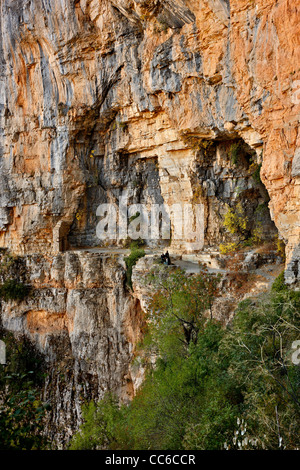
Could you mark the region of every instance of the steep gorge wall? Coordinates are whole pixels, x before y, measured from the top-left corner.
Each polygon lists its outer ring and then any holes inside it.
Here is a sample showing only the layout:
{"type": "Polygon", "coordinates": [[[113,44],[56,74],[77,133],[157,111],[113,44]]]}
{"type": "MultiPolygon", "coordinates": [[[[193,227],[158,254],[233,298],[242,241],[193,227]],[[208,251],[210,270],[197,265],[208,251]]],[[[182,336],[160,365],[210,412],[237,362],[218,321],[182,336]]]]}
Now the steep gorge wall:
{"type": "MultiPolygon", "coordinates": [[[[130,203],[205,203],[205,247],[216,247],[228,238],[223,227],[223,216],[242,194],[250,215],[262,204],[269,203],[271,217],[286,245],[286,280],[291,283],[299,280],[300,238],[299,186],[300,168],[299,157],[300,67],[299,26],[300,2],[296,0],[24,0],[0,0],[0,30],[0,246],[24,257],[26,275],[24,280],[33,286],[35,295],[19,305],[2,303],[2,321],[7,329],[28,334],[51,362],[65,356],[70,362],[71,375],[59,394],[66,401],[57,407],[56,423],[62,422],[69,435],[78,421],[82,387],[89,386],[83,396],[98,397],[107,389],[114,390],[125,399],[132,396],[135,378],[130,376],[129,366],[142,322],[140,306],[124,287],[124,268],[119,260],[102,254],[66,250],[102,245],[96,235],[96,208],[100,203],[111,202],[116,205],[125,188],[130,191],[130,203]],[[231,149],[237,142],[246,150],[236,163],[232,161],[231,149]],[[262,183],[256,184],[251,174],[251,164],[257,169],[261,166],[262,183]]],[[[276,229],[268,217],[263,221],[266,235],[274,236],[276,229]]],[[[188,250],[184,242],[176,244],[171,244],[179,253],[188,250]]]]}
{"type": "Polygon", "coordinates": [[[141,338],[141,328],[143,324],[143,316],[138,300],[129,295],[125,287],[125,271],[122,261],[116,256],[85,252],[70,252],[55,256],[31,255],[7,260],[7,254],[0,254],[1,266],[7,265],[6,271],[2,268],[0,275],[1,282],[6,278],[15,278],[32,287],[29,294],[23,301],[1,300],[1,326],[17,335],[26,335],[45,359],[47,376],[43,393],[43,399],[51,404],[51,410],[47,416],[47,435],[55,442],[61,445],[66,443],[79,424],[81,417],[81,406],[85,401],[101,399],[107,391],[113,391],[124,402],[128,402],[134,395],[136,378],[133,370],[129,367],[135,351],[135,345],[141,338]]]}

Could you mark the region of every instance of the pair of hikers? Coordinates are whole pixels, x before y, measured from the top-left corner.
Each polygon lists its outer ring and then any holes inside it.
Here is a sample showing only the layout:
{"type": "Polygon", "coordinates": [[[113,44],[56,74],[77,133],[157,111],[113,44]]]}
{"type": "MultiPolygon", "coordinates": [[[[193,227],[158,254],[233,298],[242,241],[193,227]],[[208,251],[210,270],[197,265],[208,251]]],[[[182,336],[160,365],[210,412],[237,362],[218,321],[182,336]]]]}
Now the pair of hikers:
{"type": "Polygon", "coordinates": [[[166,253],[161,255],[161,259],[162,263],[166,265],[170,265],[171,263],[170,257],[168,251],[166,253]]]}

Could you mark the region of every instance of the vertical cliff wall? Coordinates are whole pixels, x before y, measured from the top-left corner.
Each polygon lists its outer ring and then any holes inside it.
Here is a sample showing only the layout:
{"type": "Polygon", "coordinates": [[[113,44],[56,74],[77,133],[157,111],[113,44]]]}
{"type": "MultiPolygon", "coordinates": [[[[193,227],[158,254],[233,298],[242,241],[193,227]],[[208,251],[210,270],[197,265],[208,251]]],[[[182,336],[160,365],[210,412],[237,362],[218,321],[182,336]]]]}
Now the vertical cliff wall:
{"type": "MultiPolygon", "coordinates": [[[[0,0],[0,246],[24,257],[26,281],[34,287],[34,297],[19,305],[2,304],[2,320],[6,328],[30,335],[50,360],[61,354],[71,360],[76,397],[80,395],[79,382],[91,384],[90,396],[100,396],[105,389],[113,389],[124,397],[131,394],[132,378],[128,377],[128,367],[142,320],[139,305],[124,288],[124,269],[122,262],[84,249],[102,245],[96,235],[96,209],[101,202],[117,204],[124,190],[129,190],[129,203],[203,203],[205,208],[205,247],[216,247],[229,238],[223,226],[224,214],[241,198],[251,220],[259,207],[267,203],[270,211],[263,219],[265,239],[274,237],[278,230],[286,245],[286,280],[291,283],[299,280],[300,229],[299,192],[300,170],[299,155],[300,69],[299,24],[300,4],[298,0],[83,0],[0,0]],[[260,170],[261,181],[254,178],[260,170]]],[[[172,247],[180,254],[188,250],[185,241],[172,241],[172,247]]],[[[67,401],[61,408],[66,424],[68,411],[67,401]]]]}
{"type": "MultiPolygon", "coordinates": [[[[229,141],[240,138],[255,151],[258,164],[262,162],[262,179],[269,193],[271,214],[280,234],[287,244],[287,277],[291,283],[297,278],[299,241],[298,178],[298,111],[299,60],[298,2],[205,0],[201,1],[68,1],[3,1],[1,5],[1,228],[0,243],[16,252],[55,252],[68,245],[68,234],[72,243],[94,245],[99,242],[94,236],[95,208],[99,202],[110,201],[117,202],[121,189],[132,188],[135,201],[191,201],[194,193],[193,166],[198,151],[195,140],[229,141]],[[157,162],[159,191],[143,191],[144,182],[141,176],[153,162],[157,162]]],[[[227,177],[228,188],[233,191],[230,171],[227,177]]]]}

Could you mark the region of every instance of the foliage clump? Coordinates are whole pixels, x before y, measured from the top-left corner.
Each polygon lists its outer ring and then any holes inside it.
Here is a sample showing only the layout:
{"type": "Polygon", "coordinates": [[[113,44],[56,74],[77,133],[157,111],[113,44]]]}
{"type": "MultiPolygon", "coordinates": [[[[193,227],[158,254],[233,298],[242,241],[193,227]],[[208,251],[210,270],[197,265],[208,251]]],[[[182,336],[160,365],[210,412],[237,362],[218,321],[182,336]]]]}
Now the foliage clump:
{"type": "Polygon", "coordinates": [[[193,194],[192,203],[196,204],[203,199],[205,192],[202,185],[198,184],[193,189],[193,194]]]}
{"type": "Polygon", "coordinates": [[[207,158],[215,148],[217,143],[213,140],[209,139],[201,139],[198,137],[187,135],[182,137],[183,140],[186,145],[196,152],[198,152],[202,157],[207,158]]]}
{"type": "Polygon", "coordinates": [[[272,285],[272,288],[271,288],[273,292],[283,292],[288,291],[288,287],[285,283],[284,274],[284,270],[275,280],[272,285]]]}
{"type": "Polygon", "coordinates": [[[224,227],[232,234],[237,234],[246,237],[248,233],[248,228],[249,220],[245,213],[241,202],[238,202],[235,209],[230,208],[226,214],[224,220],[224,227]]]}
{"type": "Polygon", "coordinates": [[[188,347],[191,342],[197,343],[199,333],[203,328],[205,320],[205,313],[208,312],[211,318],[213,317],[212,308],[213,301],[217,295],[219,290],[220,275],[210,274],[204,269],[198,275],[187,277],[184,271],[180,269],[176,269],[171,275],[161,267],[155,267],[149,275],[147,280],[152,286],[154,291],[150,298],[149,308],[151,312],[148,318],[152,326],[152,334],[156,334],[157,340],[161,341],[162,336],[167,335],[174,329],[177,333],[179,328],[183,334],[182,342],[188,347]]]}
{"type": "Polygon", "coordinates": [[[70,446],[70,450],[77,450],[86,449],[90,450],[117,449],[121,442],[123,443],[122,435],[124,423],[122,409],[118,404],[118,399],[108,392],[101,401],[97,404],[93,402],[85,403],[82,408],[82,413],[83,423],[79,431],[72,440],[70,446]]]}
{"type": "Polygon", "coordinates": [[[139,239],[132,242],[131,243],[130,248],[131,252],[129,256],[124,259],[126,266],[127,270],[126,271],[126,282],[128,286],[132,289],[132,271],[133,267],[137,262],[139,259],[145,256],[145,252],[144,249],[140,248],[142,242],[141,239],[139,239]]]}
{"type": "Polygon", "coordinates": [[[43,402],[41,398],[41,392],[44,379],[45,367],[43,358],[36,350],[32,344],[27,338],[23,336],[16,338],[10,333],[0,329],[0,336],[6,347],[6,364],[0,366],[0,450],[35,450],[48,448],[49,444],[44,434],[44,427],[48,404],[43,402]]]}
{"type": "Polygon", "coordinates": [[[41,401],[39,391],[33,387],[33,382],[29,380],[29,374],[13,374],[6,377],[8,386],[10,381],[23,380],[21,387],[15,391],[10,393],[6,393],[2,399],[0,406],[0,450],[34,450],[45,449],[47,446],[47,440],[43,434],[44,426],[43,420],[48,407],[41,401]]]}
{"type": "Polygon", "coordinates": [[[238,246],[239,246],[237,242],[232,242],[230,243],[224,244],[220,244],[219,249],[221,254],[224,255],[235,252],[238,248],[238,246]]]}
{"type": "Polygon", "coordinates": [[[225,216],[223,225],[229,233],[235,236],[236,240],[233,241],[226,244],[220,244],[219,248],[221,254],[227,254],[236,251],[239,247],[244,246],[242,247],[257,245],[263,240],[263,227],[259,217],[260,212],[263,210],[258,207],[254,214],[255,218],[253,220],[248,216],[244,207],[243,206],[241,201],[239,201],[234,208],[229,208],[225,216]]]}
{"type": "Polygon", "coordinates": [[[300,377],[299,367],[290,360],[294,342],[299,339],[300,316],[300,293],[290,290],[276,290],[258,298],[248,299],[240,304],[232,322],[226,328],[204,314],[214,289],[206,291],[210,280],[204,280],[203,275],[190,281],[177,272],[168,278],[158,272],[153,279],[154,290],[148,332],[141,354],[145,356],[146,378],[130,405],[121,405],[110,396],[85,408],[84,423],[72,440],[71,449],[90,449],[204,450],[231,449],[299,449],[300,401],[299,389],[300,377]],[[193,333],[187,335],[186,328],[193,333]]]}

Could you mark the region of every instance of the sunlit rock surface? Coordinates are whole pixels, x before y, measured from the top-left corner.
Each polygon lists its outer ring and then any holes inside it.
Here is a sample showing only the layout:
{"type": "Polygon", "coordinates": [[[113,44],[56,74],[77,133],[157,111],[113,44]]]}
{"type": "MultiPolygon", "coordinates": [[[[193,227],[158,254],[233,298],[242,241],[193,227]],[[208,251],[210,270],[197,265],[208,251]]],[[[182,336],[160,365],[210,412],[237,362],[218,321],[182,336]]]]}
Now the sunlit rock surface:
{"type": "MultiPolygon", "coordinates": [[[[60,338],[63,352],[73,362],[74,384],[79,374],[91,374],[93,386],[90,396],[100,396],[104,389],[114,390],[121,396],[130,396],[135,379],[130,377],[129,365],[142,322],[139,301],[125,289],[124,262],[101,255],[67,250],[101,246],[96,234],[98,204],[109,202],[118,207],[120,197],[126,189],[130,194],[129,203],[159,204],[200,203],[205,206],[204,247],[217,249],[219,244],[229,240],[223,225],[224,214],[241,197],[251,221],[259,207],[268,206],[270,211],[260,216],[266,240],[275,238],[277,231],[286,244],[286,279],[290,284],[299,280],[300,230],[300,145],[298,129],[300,106],[300,6],[298,1],[248,0],[1,0],[0,35],[0,246],[25,257],[26,281],[34,286],[35,296],[20,306],[2,306],[3,323],[9,329],[29,333],[49,358],[57,356],[59,348],[52,338],[60,338]],[[231,152],[236,143],[243,149],[242,158],[234,159],[231,152]],[[253,166],[261,169],[261,183],[253,179],[253,166]]],[[[189,251],[184,240],[171,240],[171,249],[179,255],[189,251]]]]}

